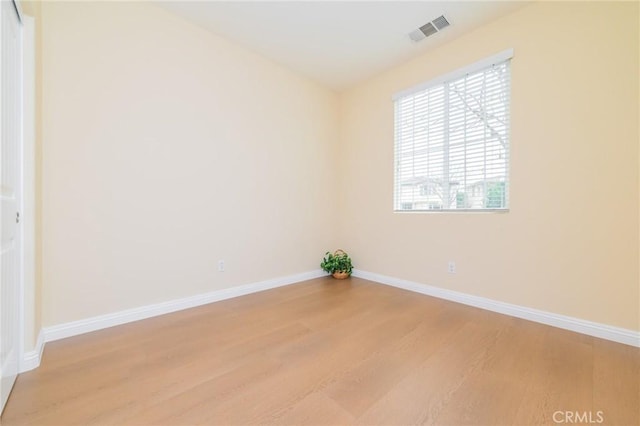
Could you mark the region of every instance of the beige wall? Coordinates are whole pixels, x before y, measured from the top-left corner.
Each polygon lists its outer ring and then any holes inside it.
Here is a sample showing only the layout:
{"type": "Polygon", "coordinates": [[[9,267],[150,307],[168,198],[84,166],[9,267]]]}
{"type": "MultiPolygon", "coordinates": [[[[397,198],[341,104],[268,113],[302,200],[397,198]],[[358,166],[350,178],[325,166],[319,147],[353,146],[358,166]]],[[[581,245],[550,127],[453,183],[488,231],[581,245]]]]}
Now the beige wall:
{"type": "Polygon", "coordinates": [[[491,23],[444,46],[362,84],[343,95],[341,109],[342,197],[341,212],[342,246],[352,253],[357,268],[484,297],[639,331],[638,230],[639,206],[638,167],[639,126],[638,3],[547,3],[530,5],[515,13],[491,23]],[[393,214],[393,105],[391,97],[396,92],[506,49],[515,48],[512,65],[511,208],[507,214],[393,214]],[[447,274],[447,261],[457,261],[457,275],[447,274]]]}
{"type": "Polygon", "coordinates": [[[260,57],[238,47],[152,5],[129,3],[71,3],[47,2],[42,5],[43,77],[43,133],[42,162],[43,326],[47,326],[248,283],[317,269],[322,254],[335,246],[336,211],[332,193],[336,178],[332,167],[337,137],[337,95],[260,57]],[[226,273],[217,272],[217,260],[226,260],[226,273]]]}
{"type": "Polygon", "coordinates": [[[42,268],[39,272],[44,327],[125,309],[314,269],[323,251],[340,246],[350,251],[360,269],[639,331],[639,239],[640,231],[638,11],[638,4],[543,3],[532,5],[362,84],[338,96],[290,72],[151,5],[48,2],[42,8],[41,116],[40,140],[42,268]],[[511,212],[504,214],[392,214],[393,137],[391,96],[396,92],[510,47],[515,49],[512,71],[512,175],[511,212]],[[446,274],[447,260],[457,261],[458,274],[446,274]],[[225,259],[228,271],[217,273],[217,259],[225,259]],[[337,198],[331,193],[339,182],[343,189],[337,198]]]}

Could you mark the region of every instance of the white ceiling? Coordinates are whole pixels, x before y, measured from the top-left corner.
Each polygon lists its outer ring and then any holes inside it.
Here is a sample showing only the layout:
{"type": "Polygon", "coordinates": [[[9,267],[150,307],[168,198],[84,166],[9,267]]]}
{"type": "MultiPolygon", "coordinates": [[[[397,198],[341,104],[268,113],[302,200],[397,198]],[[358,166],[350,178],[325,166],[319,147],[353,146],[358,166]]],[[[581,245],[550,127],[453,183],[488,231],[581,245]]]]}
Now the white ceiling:
{"type": "Polygon", "coordinates": [[[229,40],[244,46],[270,59],[336,90],[341,90],[421,54],[485,23],[512,12],[528,3],[520,1],[412,1],[312,1],[298,2],[266,1],[252,2],[225,1],[205,2],[180,1],[160,3],[162,7],[191,21],[229,40]],[[421,42],[415,43],[408,38],[409,32],[444,14],[452,25],[421,42]]]}

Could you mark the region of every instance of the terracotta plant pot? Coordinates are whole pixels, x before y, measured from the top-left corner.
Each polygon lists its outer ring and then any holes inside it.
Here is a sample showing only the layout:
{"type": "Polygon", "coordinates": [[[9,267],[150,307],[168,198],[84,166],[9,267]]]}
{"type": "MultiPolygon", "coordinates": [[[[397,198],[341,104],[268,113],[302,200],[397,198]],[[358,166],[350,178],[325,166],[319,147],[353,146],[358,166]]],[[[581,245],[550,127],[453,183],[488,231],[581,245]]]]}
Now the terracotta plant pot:
{"type": "Polygon", "coordinates": [[[341,271],[337,272],[335,272],[333,273],[333,277],[340,280],[348,278],[350,275],[349,273],[341,271]]]}

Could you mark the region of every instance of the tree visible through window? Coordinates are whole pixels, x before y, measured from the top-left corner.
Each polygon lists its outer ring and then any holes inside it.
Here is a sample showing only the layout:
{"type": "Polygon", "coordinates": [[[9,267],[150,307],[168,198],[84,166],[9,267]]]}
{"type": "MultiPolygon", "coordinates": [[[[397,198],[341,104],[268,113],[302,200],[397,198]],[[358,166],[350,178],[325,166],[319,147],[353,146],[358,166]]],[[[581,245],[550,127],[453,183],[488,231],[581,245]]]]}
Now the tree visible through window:
{"type": "Polygon", "coordinates": [[[495,210],[508,208],[509,179],[510,59],[512,55],[509,51],[438,80],[432,84],[426,84],[395,97],[395,210],[495,210]]]}

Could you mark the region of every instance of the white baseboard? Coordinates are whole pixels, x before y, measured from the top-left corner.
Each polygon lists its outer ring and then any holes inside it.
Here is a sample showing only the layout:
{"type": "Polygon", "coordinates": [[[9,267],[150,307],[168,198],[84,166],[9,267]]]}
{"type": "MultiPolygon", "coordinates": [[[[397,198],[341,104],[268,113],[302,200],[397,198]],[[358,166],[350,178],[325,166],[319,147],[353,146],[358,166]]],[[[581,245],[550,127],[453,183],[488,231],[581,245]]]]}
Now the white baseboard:
{"type": "Polygon", "coordinates": [[[584,334],[640,348],[640,332],[608,325],[525,307],[476,296],[410,281],[360,270],[353,270],[353,276],[423,294],[495,312],[584,334]]]}
{"type": "MultiPolygon", "coordinates": [[[[20,372],[24,372],[37,368],[40,364],[45,343],[123,324],[232,298],[321,277],[327,275],[321,269],[244,285],[184,298],[126,310],[44,328],[39,334],[35,349],[24,354],[20,364],[20,372]]],[[[640,347],[640,332],[616,327],[534,309],[440,288],[360,270],[353,270],[353,276],[427,295],[560,328],[637,347],[640,347]]]]}
{"type": "Polygon", "coordinates": [[[44,341],[49,342],[127,323],[178,311],[211,303],[287,285],[324,276],[327,275],[320,269],[312,271],[229,288],[189,297],[140,307],[98,316],[44,328],[44,341]]]}
{"type": "Polygon", "coordinates": [[[38,335],[36,342],[35,348],[31,351],[24,353],[22,358],[19,364],[19,373],[23,373],[32,370],[40,366],[45,343],[44,333],[42,329],[38,335]]]}

